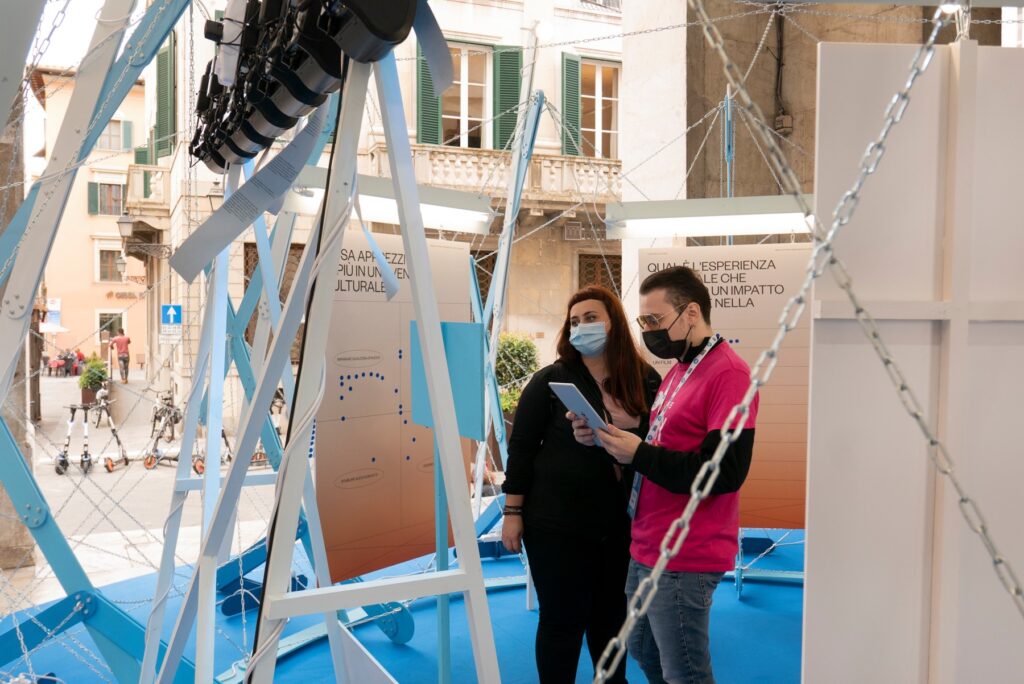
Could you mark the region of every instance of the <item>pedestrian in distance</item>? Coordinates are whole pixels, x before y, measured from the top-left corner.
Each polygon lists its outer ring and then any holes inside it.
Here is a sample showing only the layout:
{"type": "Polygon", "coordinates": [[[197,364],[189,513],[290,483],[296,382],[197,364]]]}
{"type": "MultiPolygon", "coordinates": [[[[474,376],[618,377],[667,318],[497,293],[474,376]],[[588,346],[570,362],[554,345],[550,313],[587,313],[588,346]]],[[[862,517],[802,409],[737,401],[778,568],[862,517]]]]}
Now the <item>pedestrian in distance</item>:
{"type": "Polygon", "coordinates": [[[117,336],[111,339],[110,343],[116,351],[120,373],[122,383],[127,384],[130,358],[129,347],[131,340],[125,333],[124,328],[119,328],[117,336]]]}

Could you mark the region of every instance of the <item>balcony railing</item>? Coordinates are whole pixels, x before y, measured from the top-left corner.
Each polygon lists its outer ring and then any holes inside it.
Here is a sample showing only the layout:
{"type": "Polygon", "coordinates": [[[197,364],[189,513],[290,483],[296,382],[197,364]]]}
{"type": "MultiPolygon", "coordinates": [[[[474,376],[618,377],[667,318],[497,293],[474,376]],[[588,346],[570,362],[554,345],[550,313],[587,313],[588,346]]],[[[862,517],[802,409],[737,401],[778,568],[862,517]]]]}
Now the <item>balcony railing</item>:
{"type": "MultiPolygon", "coordinates": [[[[601,204],[621,199],[621,161],[610,159],[543,154],[534,154],[528,167],[523,196],[524,201],[572,205],[580,202],[601,204]]],[[[505,197],[511,156],[505,151],[413,144],[412,150],[416,181],[421,184],[483,193],[495,197],[505,197]]],[[[162,218],[170,217],[171,169],[153,165],[130,165],[128,172],[126,209],[132,216],[162,218]]],[[[359,172],[370,175],[391,176],[385,145],[376,144],[359,154],[359,172]]]]}
{"type": "Polygon", "coordinates": [[[126,209],[130,214],[143,215],[168,216],[170,212],[170,169],[153,165],[129,165],[128,175],[126,209]]]}
{"type": "MultiPolygon", "coordinates": [[[[524,191],[524,200],[568,203],[617,201],[621,196],[621,161],[609,159],[555,155],[534,154],[528,169],[524,191]]],[[[482,191],[492,196],[505,196],[510,159],[510,153],[502,151],[413,144],[412,151],[417,183],[468,191],[482,191]]],[[[370,175],[391,176],[386,146],[376,144],[360,154],[360,172],[370,175]]]]}

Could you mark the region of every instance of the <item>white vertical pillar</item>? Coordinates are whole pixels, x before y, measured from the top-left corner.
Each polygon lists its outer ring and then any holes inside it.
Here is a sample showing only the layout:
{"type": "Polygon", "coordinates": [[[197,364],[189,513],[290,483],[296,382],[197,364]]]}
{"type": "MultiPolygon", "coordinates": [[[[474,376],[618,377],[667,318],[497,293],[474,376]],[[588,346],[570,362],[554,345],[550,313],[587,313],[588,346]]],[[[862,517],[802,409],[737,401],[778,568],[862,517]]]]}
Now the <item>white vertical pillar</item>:
{"type": "MultiPolygon", "coordinates": [[[[315,415],[324,373],[324,353],[328,331],[333,288],[327,285],[340,255],[341,239],[320,246],[320,260],[326,265],[324,287],[312,286],[312,300],[308,308],[310,321],[305,336],[302,369],[291,414],[294,423],[278,474],[279,490],[266,567],[264,597],[283,596],[289,589],[290,573],[299,514],[304,490],[309,482],[308,455],[312,423],[302,418],[315,415]]],[[[351,61],[343,91],[335,151],[323,207],[325,233],[329,233],[349,215],[356,169],[357,147],[371,66],[351,61]]],[[[276,651],[282,627],[279,621],[269,619],[261,606],[255,650],[267,654],[249,669],[252,684],[273,682],[276,663],[276,651]]],[[[336,679],[346,676],[336,660],[336,679]]],[[[335,613],[329,611],[324,618],[336,621],[335,613]]],[[[273,370],[267,363],[263,375],[273,370]]]]}
{"type": "MultiPolygon", "coordinates": [[[[215,511],[220,492],[221,435],[223,424],[224,381],[226,370],[226,332],[229,246],[217,255],[209,276],[213,280],[206,306],[211,307],[210,372],[208,385],[205,445],[206,463],[202,493],[202,537],[206,536],[215,511]]],[[[216,551],[202,554],[199,559],[199,599],[196,634],[196,680],[200,682],[213,681],[216,631],[216,571],[224,549],[222,545],[216,551]]],[[[229,169],[226,199],[239,188],[242,166],[235,165],[229,169]]],[[[191,454],[181,453],[178,459],[191,459],[191,454]]],[[[194,382],[202,383],[202,378],[193,378],[194,382]]]]}
{"type": "Polygon", "coordinates": [[[500,682],[486,593],[466,482],[454,402],[441,331],[439,310],[430,273],[429,258],[419,205],[419,201],[394,55],[389,53],[374,68],[389,149],[389,159],[410,275],[416,285],[412,290],[432,415],[435,423],[434,429],[460,565],[466,573],[468,586],[463,591],[469,625],[478,682],[500,682]]]}

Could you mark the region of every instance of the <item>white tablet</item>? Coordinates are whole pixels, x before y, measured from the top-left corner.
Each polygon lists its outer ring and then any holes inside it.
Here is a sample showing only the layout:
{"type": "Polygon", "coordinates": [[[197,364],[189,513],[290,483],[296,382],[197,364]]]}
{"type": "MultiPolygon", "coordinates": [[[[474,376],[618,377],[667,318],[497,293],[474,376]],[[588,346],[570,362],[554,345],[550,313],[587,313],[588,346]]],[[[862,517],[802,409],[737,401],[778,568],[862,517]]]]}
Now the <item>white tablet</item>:
{"type": "Polygon", "coordinates": [[[600,441],[596,433],[597,428],[606,429],[607,425],[601,415],[588,401],[574,384],[566,383],[550,382],[549,386],[567,408],[577,416],[585,418],[588,426],[595,430],[595,443],[601,447],[600,441]]]}

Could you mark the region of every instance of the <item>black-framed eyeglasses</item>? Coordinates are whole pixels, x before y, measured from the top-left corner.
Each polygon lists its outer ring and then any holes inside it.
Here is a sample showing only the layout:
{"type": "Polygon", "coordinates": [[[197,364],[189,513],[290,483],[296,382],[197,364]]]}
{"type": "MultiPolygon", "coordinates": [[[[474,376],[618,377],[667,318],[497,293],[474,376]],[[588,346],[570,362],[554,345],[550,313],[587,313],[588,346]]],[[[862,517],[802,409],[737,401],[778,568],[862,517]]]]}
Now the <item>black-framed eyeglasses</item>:
{"type": "MultiPolygon", "coordinates": [[[[661,321],[673,312],[669,312],[664,314],[644,314],[637,316],[636,321],[642,331],[647,330],[652,330],[661,329],[661,321]]],[[[678,319],[689,304],[688,303],[673,309],[673,311],[678,313],[673,322],[664,328],[671,328],[678,319]]]]}

